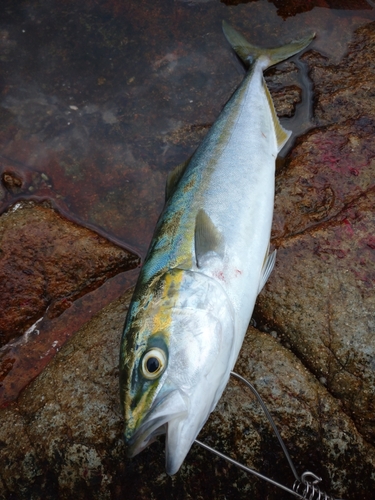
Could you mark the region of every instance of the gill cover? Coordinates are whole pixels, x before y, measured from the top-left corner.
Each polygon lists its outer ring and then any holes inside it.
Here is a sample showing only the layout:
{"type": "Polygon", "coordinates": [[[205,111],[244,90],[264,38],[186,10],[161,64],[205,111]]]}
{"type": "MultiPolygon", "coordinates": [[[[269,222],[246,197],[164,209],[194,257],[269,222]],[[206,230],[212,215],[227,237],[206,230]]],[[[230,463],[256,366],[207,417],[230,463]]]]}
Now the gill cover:
{"type": "Polygon", "coordinates": [[[167,281],[180,284],[171,291],[166,302],[159,298],[164,295],[165,289],[153,300],[149,301],[146,309],[138,309],[138,318],[136,323],[143,326],[143,334],[135,345],[136,354],[133,358],[132,365],[121,382],[126,385],[123,398],[126,425],[124,434],[129,456],[133,456],[141,451],[160,434],[166,434],[166,469],[169,474],[174,474],[180,467],[197,435],[215,406],[227,382],[231,366],[227,366],[232,352],[234,329],[234,316],[231,304],[225,291],[215,280],[199,272],[172,269],[160,280],[159,287],[161,290],[167,281]]]}

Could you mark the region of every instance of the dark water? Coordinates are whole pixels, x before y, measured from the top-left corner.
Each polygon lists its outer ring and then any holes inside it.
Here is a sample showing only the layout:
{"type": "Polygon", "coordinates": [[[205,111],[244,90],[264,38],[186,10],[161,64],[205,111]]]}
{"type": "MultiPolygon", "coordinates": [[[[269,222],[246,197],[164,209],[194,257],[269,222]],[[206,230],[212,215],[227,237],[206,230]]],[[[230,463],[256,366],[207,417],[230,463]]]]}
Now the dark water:
{"type": "MultiPolygon", "coordinates": [[[[243,77],[244,69],[228,45],[221,31],[223,18],[238,29],[253,43],[266,46],[278,45],[316,31],[316,38],[310,47],[337,63],[346,52],[354,30],[375,19],[374,2],[362,0],[271,1],[209,0],[83,0],[79,2],[71,0],[2,0],[0,11],[0,213],[20,199],[49,199],[61,213],[82,225],[93,228],[113,241],[144,256],[164,201],[164,188],[167,172],[190,156],[204,136],[243,77]],[[18,181],[10,190],[6,180],[9,175],[18,181]]],[[[136,280],[134,274],[118,277],[97,292],[92,301],[83,299],[68,310],[53,324],[42,321],[38,328],[55,348],[47,351],[44,344],[31,355],[30,345],[26,343],[27,359],[12,347],[3,352],[3,357],[23,373],[18,384],[9,379],[8,386],[17,388],[10,398],[36,374],[36,359],[42,359],[39,371],[62,343],[96,312],[120,294],[136,280]]],[[[283,124],[297,136],[315,126],[312,112],[313,90],[304,62],[298,57],[293,60],[299,71],[294,75],[294,83],[302,89],[302,100],[296,107],[294,115],[283,119],[283,124]]],[[[270,70],[271,81],[276,70],[270,70]]]]}
{"type": "MultiPolygon", "coordinates": [[[[0,211],[4,210],[19,197],[51,198],[59,210],[81,224],[95,228],[120,244],[134,249],[144,256],[163,203],[165,178],[168,171],[191,154],[241,79],[243,70],[221,33],[221,20],[225,19],[242,31],[252,42],[265,45],[276,45],[312,31],[318,32],[312,48],[337,61],[345,52],[353,30],[374,18],[373,8],[366,0],[350,1],[227,1],[128,1],[104,0],[76,2],[66,0],[5,2],[2,2],[0,23],[0,173],[11,172],[20,178],[23,186],[14,194],[3,188],[0,192],[0,211]]],[[[311,127],[311,92],[308,77],[300,63],[299,79],[305,90],[302,103],[286,125],[298,134],[311,127]]]]}

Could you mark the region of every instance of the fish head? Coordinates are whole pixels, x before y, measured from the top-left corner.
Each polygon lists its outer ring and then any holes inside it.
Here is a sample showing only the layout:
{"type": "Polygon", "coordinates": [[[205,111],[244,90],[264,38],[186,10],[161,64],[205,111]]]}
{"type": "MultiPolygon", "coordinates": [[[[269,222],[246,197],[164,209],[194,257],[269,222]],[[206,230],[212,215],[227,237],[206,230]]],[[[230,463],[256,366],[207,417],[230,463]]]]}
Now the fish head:
{"type": "Polygon", "coordinates": [[[232,368],[234,327],[233,311],[227,295],[221,286],[214,280],[200,273],[175,269],[164,276],[159,284],[159,295],[148,302],[148,307],[139,309],[139,302],[136,315],[126,322],[120,365],[120,380],[125,421],[125,430],[124,434],[129,456],[134,456],[148,446],[159,434],[166,434],[166,471],[171,475],[178,471],[190,448],[224,390],[232,368]]]}

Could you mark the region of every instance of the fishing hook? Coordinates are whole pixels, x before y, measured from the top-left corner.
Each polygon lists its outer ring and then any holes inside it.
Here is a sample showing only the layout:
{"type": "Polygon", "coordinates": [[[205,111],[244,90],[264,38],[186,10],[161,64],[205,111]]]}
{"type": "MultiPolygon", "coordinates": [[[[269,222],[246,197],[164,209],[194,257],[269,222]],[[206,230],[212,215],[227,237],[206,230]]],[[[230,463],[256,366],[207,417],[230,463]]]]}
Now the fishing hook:
{"type": "Polygon", "coordinates": [[[202,442],[196,439],[195,442],[201,447],[210,451],[220,457],[235,465],[241,469],[258,477],[286,491],[295,497],[304,500],[342,500],[336,499],[328,495],[320,489],[317,485],[322,479],[310,471],[305,472],[299,477],[292,460],[273,419],[270,413],[260,395],[253,385],[240,375],[235,372],[231,371],[231,375],[241,381],[250,389],[257,399],[272,427],[283,451],[295,478],[293,490],[244,465],[216,450],[202,442]]]}

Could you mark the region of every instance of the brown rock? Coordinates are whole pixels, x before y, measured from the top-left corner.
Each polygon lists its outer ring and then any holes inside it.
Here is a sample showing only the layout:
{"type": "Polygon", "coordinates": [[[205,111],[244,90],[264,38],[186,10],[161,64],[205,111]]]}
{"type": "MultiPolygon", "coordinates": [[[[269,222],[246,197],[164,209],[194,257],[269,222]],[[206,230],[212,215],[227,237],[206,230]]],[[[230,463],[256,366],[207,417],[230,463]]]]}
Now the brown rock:
{"type": "Polygon", "coordinates": [[[46,313],[47,309],[49,317],[57,316],[70,305],[72,301],[101,285],[106,279],[122,271],[135,267],[138,262],[138,257],[115,245],[93,231],[79,226],[63,218],[47,203],[39,204],[31,202],[23,202],[17,204],[0,217],[0,293],[2,304],[0,311],[0,345],[4,344],[22,333],[46,313]]]}
{"type": "Polygon", "coordinates": [[[294,115],[296,105],[301,102],[302,98],[301,96],[302,94],[300,87],[296,85],[292,85],[276,91],[272,94],[279,117],[290,117],[294,115]]]}
{"type": "MultiPolygon", "coordinates": [[[[370,7],[369,3],[364,0],[311,0],[307,2],[304,0],[291,0],[286,3],[284,0],[271,0],[277,9],[277,14],[285,19],[292,16],[312,10],[315,7],[338,9],[369,9],[370,7]]],[[[220,0],[227,5],[237,5],[254,1],[252,0],[220,0]]]]}
{"type": "MultiPolygon", "coordinates": [[[[130,293],[123,298],[113,303],[77,333],[62,349],[46,369],[24,392],[18,402],[0,411],[0,472],[0,495],[5,498],[30,499],[71,499],[73,494],[76,499],[168,498],[266,498],[273,500],[291,498],[272,486],[258,480],[194,445],[178,474],[171,479],[164,471],[164,446],[162,441],[153,445],[132,460],[126,458],[122,438],[123,423],[118,395],[118,357],[120,337],[130,293]]],[[[271,336],[250,327],[236,369],[254,383],[272,412],[300,475],[304,470],[312,470],[324,478],[323,488],[348,499],[370,500],[374,484],[370,474],[375,462],[375,451],[363,440],[351,419],[341,410],[340,405],[295,356],[271,336]]],[[[201,440],[291,488],[294,480],[278,443],[262,411],[244,387],[236,382],[231,382],[200,436],[201,440]]]]}
{"type": "Polygon", "coordinates": [[[345,206],[366,192],[374,186],[375,172],[375,152],[373,152],[373,121],[369,118],[360,118],[356,120],[349,120],[341,124],[315,129],[302,138],[298,139],[296,146],[288,157],[285,170],[277,176],[273,233],[273,238],[284,238],[307,230],[339,214],[345,206]]]}
{"type": "Polygon", "coordinates": [[[356,31],[356,35],[349,47],[348,53],[339,64],[331,65],[327,59],[312,51],[306,53],[303,57],[310,67],[310,75],[314,82],[314,90],[316,98],[315,117],[320,125],[343,122],[350,118],[373,117],[375,92],[374,88],[375,80],[375,71],[372,63],[375,53],[375,42],[374,23],[370,23],[356,31]]]}
{"type": "MultiPolygon", "coordinates": [[[[304,57],[314,83],[316,129],[300,139],[278,179],[274,233],[274,242],[279,248],[276,268],[258,302],[257,313],[261,327],[272,332],[272,336],[250,327],[236,368],[254,383],[272,412],[300,473],[307,469],[323,476],[323,490],[348,500],[372,500],[374,488],[374,340],[374,187],[372,142],[374,114],[371,86],[375,28],[373,24],[359,30],[344,61],[336,66],[310,50],[304,57]]],[[[117,365],[120,336],[129,295],[114,303],[88,324],[59,352],[52,363],[24,392],[19,401],[0,411],[0,494],[5,498],[61,499],[184,498],[289,499],[290,495],[255,479],[194,445],[178,475],[170,479],[165,473],[163,443],[156,443],[132,460],[125,459],[122,441],[122,420],[118,394],[117,365]]],[[[293,478],[267,421],[259,408],[237,383],[231,383],[199,438],[291,487],[293,478]]],[[[179,134],[170,136],[177,142],[192,128],[181,126],[179,134]]],[[[10,369],[13,360],[9,358],[5,367],[10,369]]],[[[222,102],[216,93],[214,103],[222,102]]],[[[204,119],[211,121],[212,111],[204,119]]],[[[37,278],[43,283],[41,271],[37,278]]],[[[166,93],[173,94],[166,85],[166,93]]]]}
{"type": "Polygon", "coordinates": [[[304,57],[310,66],[316,92],[316,120],[325,126],[313,130],[299,141],[287,160],[286,168],[278,178],[274,227],[273,232],[275,245],[279,247],[276,268],[259,299],[256,312],[265,328],[274,328],[282,334],[282,339],[337,399],[341,401],[343,410],[352,418],[365,439],[375,444],[374,426],[375,392],[374,363],[375,355],[374,328],[375,248],[373,235],[375,200],[375,152],[373,148],[375,109],[371,92],[366,86],[375,84],[375,73],[369,61],[375,54],[375,23],[358,30],[358,35],[350,46],[348,56],[336,67],[312,52],[304,57]]]}
{"type": "Polygon", "coordinates": [[[13,194],[16,194],[20,192],[22,185],[22,179],[19,178],[15,173],[11,172],[4,172],[2,176],[2,181],[4,186],[7,190],[13,194]]]}
{"type": "Polygon", "coordinates": [[[266,290],[259,298],[257,310],[269,325],[278,330],[303,362],[319,379],[323,380],[328,390],[343,403],[343,408],[351,417],[367,440],[375,442],[374,426],[375,422],[374,373],[375,346],[373,336],[375,325],[375,256],[373,230],[375,222],[375,188],[350,204],[335,217],[311,230],[284,240],[279,246],[277,264],[266,290]]]}
{"type": "Polygon", "coordinates": [[[290,61],[286,61],[267,71],[265,78],[268,87],[271,93],[275,106],[275,108],[279,117],[290,117],[294,115],[296,106],[302,99],[302,93],[299,80],[298,69],[294,63],[290,61]]]}
{"type": "Polygon", "coordinates": [[[3,465],[0,474],[0,497],[31,498],[71,498],[75,488],[80,498],[110,498],[109,486],[113,483],[112,475],[116,472],[122,451],[121,430],[121,414],[119,408],[117,370],[120,333],[126,307],[123,299],[109,307],[77,334],[72,342],[67,343],[55,359],[30,387],[26,389],[18,404],[14,404],[0,411],[2,425],[0,432],[0,460],[3,465]]]}

